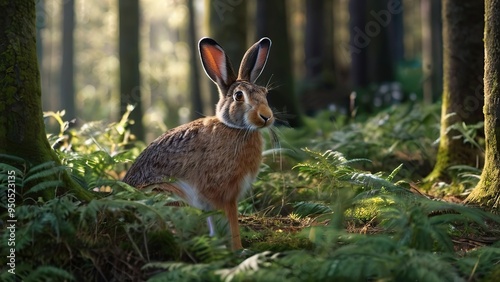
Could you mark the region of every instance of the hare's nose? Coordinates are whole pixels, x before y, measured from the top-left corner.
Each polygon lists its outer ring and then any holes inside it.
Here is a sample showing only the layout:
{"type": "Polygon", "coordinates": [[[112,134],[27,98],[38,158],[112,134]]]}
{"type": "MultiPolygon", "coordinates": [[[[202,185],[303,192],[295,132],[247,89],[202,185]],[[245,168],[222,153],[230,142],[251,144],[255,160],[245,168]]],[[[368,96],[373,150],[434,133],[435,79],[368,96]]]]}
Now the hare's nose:
{"type": "Polygon", "coordinates": [[[262,119],[266,122],[272,117],[268,117],[262,114],[259,114],[262,119]]]}

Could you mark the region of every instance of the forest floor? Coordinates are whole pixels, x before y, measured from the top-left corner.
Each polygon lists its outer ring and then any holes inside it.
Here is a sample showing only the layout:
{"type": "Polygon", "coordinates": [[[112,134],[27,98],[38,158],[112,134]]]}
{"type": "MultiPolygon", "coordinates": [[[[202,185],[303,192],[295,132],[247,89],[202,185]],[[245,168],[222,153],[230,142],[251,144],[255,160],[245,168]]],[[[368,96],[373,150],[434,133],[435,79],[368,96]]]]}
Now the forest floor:
{"type": "MultiPolygon", "coordinates": [[[[256,250],[270,248],[276,251],[299,248],[312,248],[310,241],[306,240],[308,228],[328,225],[329,220],[310,217],[299,218],[295,218],[288,216],[266,216],[252,215],[250,216],[240,215],[239,222],[243,230],[243,242],[246,247],[250,246],[256,250]],[[257,236],[251,236],[256,234],[260,234],[257,236]]],[[[454,249],[457,254],[464,254],[471,250],[480,247],[489,246],[500,241],[500,224],[492,221],[486,221],[487,228],[482,228],[473,224],[458,224],[453,227],[457,229],[451,237],[454,245],[454,249]]],[[[348,233],[359,234],[379,234],[387,232],[384,228],[377,223],[375,218],[367,222],[361,222],[356,219],[346,219],[344,223],[344,228],[348,233]]],[[[464,197],[456,196],[452,195],[439,198],[418,191],[414,193],[420,194],[438,201],[444,201],[452,203],[463,203],[464,197]]],[[[437,214],[430,214],[429,217],[435,216],[437,214]]]]}

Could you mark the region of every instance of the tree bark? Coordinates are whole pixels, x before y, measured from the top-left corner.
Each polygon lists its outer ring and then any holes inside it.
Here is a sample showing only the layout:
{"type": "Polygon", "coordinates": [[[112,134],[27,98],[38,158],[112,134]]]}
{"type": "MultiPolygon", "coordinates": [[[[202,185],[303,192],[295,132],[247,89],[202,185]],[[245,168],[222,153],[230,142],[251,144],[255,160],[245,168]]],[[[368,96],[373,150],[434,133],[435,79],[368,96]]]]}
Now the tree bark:
{"type": "Polygon", "coordinates": [[[119,50],[120,72],[120,114],[122,115],[126,112],[128,104],[136,106],[130,115],[130,117],[135,123],[130,125],[130,132],[135,135],[136,139],[140,140],[144,140],[144,127],[142,121],[143,115],[141,97],[141,86],[139,64],[140,64],[139,39],[139,29],[140,25],[139,18],[139,0],[118,0],[119,14],[119,50]]]}
{"type": "Polygon", "coordinates": [[[485,19],[484,46],[485,50],[484,69],[484,121],[486,148],[485,164],[481,176],[480,181],[466,200],[468,203],[474,203],[496,209],[500,209],[500,0],[485,0],[485,19]]]}
{"type": "Polygon", "coordinates": [[[306,74],[306,82],[309,89],[317,91],[326,88],[333,88],[335,77],[335,60],[333,52],[334,50],[334,23],[333,0],[308,0],[305,2],[306,20],[305,29],[304,50],[306,74]]]}
{"type": "MultiPolygon", "coordinates": [[[[0,153],[15,156],[23,159],[31,166],[53,161],[57,164],[61,163],[49,144],[46,135],[41,104],[41,96],[40,77],[36,53],[35,2],[30,0],[12,0],[8,1],[0,1],[0,153]]],[[[59,176],[66,186],[58,189],[59,194],[71,190],[80,200],[88,200],[92,199],[92,194],[75,183],[66,172],[59,176]]],[[[42,197],[46,199],[53,197],[56,192],[44,190],[42,197]]],[[[19,191],[21,195],[30,188],[25,186],[19,191]]],[[[19,164],[10,162],[6,159],[7,163],[14,166],[19,164]]]]}
{"type": "Polygon", "coordinates": [[[441,9],[441,1],[425,0],[421,0],[421,7],[422,31],[422,69],[424,78],[423,85],[423,97],[425,103],[430,104],[438,98],[438,93],[442,94],[442,54],[443,50],[442,45],[442,32],[441,9]]]}
{"type": "Polygon", "coordinates": [[[189,13],[188,32],[188,43],[190,51],[190,78],[189,89],[191,93],[191,101],[192,105],[191,110],[191,120],[203,117],[203,107],[203,102],[201,94],[200,79],[200,72],[198,66],[200,65],[198,51],[197,46],[196,23],[196,17],[194,7],[194,0],[188,0],[187,3],[189,13]]]}
{"type": "Polygon", "coordinates": [[[269,103],[271,107],[276,109],[278,113],[277,117],[279,118],[279,113],[288,115],[286,119],[290,126],[295,127],[302,125],[303,123],[294,87],[294,79],[292,71],[291,56],[291,51],[286,10],[286,4],[284,0],[275,0],[271,1],[265,0],[258,0],[256,11],[256,33],[258,38],[266,36],[272,40],[272,46],[268,61],[260,79],[272,79],[271,83],[278,85],[271,90],[268,96],[269,103]]]}
{"type": "MultiPolygon", "coordinates": [[[[246,1],[240,0],[231,1],[209,0],[205,1],[207,11],[209,11],[207,19],[207,25],[209,28],[209,33],[211,37],[223,46],[225,53],[227,54],[231,61],[236,72],[237,70],[241,59],[249,46],[247,40],[247,5],[246,1]]],[[[211,82],[210,84],[212,105],[217,103],[219,99],[217,88],[211,82]]],[[[199,65],[199,60],[196,61],[199,65]]]]}
{"type": "Polygon", "coordinates": [[[61,103],[62,109],[64,109],[66,113],[65,118],[71,120],[76,118],[74,82],[74,30],[75,22],[74,7],[75,3],[74,0],[63,1],[63,10],[62,33],[62,55],[60,91],[61,103]]]}
{"type": "Polygon", "coordinates": [[[461,134],[455,130],[450,130],[450,126],[457,123],[474,124],[483,120],[482,110],[484,101],[483,93],[484,51],[483,41],[484,21],[484,1],[443,0],[443,8],[443,69],[444,74],[440,139],[436,163],[433,171],[426,177],[426,181],[431,182],[438,180],[451,180],[447,169],[451,166],[460,164],[465,165],[476,166],[481,156],[480,150],[467,143],[461,138],[456,138],[461,134]]]}
{"type": "Polygon", "coordinates": [[[368,86],[369,81],[367,69],[368,69],[368,53],[369,37],[368,39],[362,36],[365,27],[367,23],[366,14],[367,8],[367,4],[365,0],[349,0],[349,9],[350,19],[349,23],[350,31],[350,43],[348,47],[351,58],[351,78],[354,89],[364,88],[368,86]]]}
{"type": "Polygon", "coordinates": [[[309,80],[318,80],[323,70],[325,50],[325,34],[324,30],[326,27],[324,23],[324,19],[325,5],[324,0],[306,0],[305,4],[306,6],[306,17],[304,46],[306,74],[306,78],[309,80]]]}
{"type": "Polygon", "coordinates": [[[387,8],[389,0],[378,0],[376,1],[368,1],[369,19],[364,31],[370,38],[371,41],[368,48],[369,82],[374,82],[378,84],[393,82],[395,79],[396,58],[395,53],[396,41],[398,38],[391,36],[392,28],[395,27],[395,21],[394,17],[398,15],[387,12],[387,8]],[[380,12],[384,12],[391,17],[385,20],[385,16],[381,16],[383,23],[381,23],[376,19],[374,15],[380,12]],[[378,26],[378,29],[374,29],[375,32],[370,35],[370,32],[373,32],[373,26],[378,26]]]}

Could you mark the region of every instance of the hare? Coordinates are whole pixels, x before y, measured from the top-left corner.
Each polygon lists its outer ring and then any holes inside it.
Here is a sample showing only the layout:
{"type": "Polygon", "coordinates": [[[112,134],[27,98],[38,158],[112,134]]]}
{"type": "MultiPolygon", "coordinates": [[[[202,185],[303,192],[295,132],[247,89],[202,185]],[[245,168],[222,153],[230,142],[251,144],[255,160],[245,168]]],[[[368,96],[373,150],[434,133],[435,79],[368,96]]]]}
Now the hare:
{"type": "MultiPolygon", "coordinates": [[[[220,45],[212,38],[202,38],[199,43],[199,50],[202,64],[207,75],[218,86],[219,100],[216,106],[216,115],[199,119],[172,129],[157,138],[141,153],[128,171],[123,181],[139,189],[149,187],[177,194],[190,205],[203,210],[222,209],[228,219],[232,240],[232,250],[242,249],[238,222],[237,201],[248,190],[257,176],[262,158],[263,140],[259,129],[272,126],[274,122],[273,112],[268,105],[266,88],[255,84],[267,61],[271,43],[270,38],[263,38],[248,49],[243,57],[237,77],[229,59],[220,45]]],[[[213,225],[209,216],[208,221],[211,235],[213,235],[213,225]]]]}

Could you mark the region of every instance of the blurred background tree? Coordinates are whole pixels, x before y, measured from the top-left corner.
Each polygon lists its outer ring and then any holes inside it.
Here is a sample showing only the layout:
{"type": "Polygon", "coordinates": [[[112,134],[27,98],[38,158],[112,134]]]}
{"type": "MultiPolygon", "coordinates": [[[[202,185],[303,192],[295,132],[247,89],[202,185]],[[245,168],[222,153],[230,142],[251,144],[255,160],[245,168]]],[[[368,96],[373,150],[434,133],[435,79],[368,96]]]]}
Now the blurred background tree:
{"type": "Polygon", "coordinates": [[[141,82],[141,76],[139,68],[140,64],[139,36],[140,24],[140,11],[139,0],[118,0],[119,36],[119,52],[120,74],[120,116],[126,113],[128,104],[134,106],[134,110],[131,113],[129,118],[135,122],[130,126],[131,133],[135,135],[137,139],[144,140],[143,113],[142,107],[141,82]]]}
{"type": "Polygon", "coordinates": [[[193,120],[202,117],[204,111],[203,98],[201,94],[201,83],[197,44],[198,44],[197,40],[196,25],[197,21],[196,18],[196,14],[194,4],[194,0],[188,0],[187,3],[189,13],[188,34],[188,42],[190,53],[190,64],[189,62],[190,76],[189,89],[190,89],[192,105],[191,110],[191,119],[193,120]]]}
{"type": "MultiPolygon", "coordinates": [[[[206,17],[205,24],[208,29],[206,36],[212,37],[222,46],[229,57],[233,65],[233,69],[238,70],[240,61],[244,53],[249,48],[248,31],[247,24],[248,18],[247,1],[232,1],[210,0],[205,0],[206,17]]],[[[211,92],[211,104],[215,105],[219,98],[216,86],[209,81],[211,92]]],[[[208,78],[204,76],[204,80],[208,82],[208,78]]],[[[200,60],[196,58],[198,65],[200,60]]]]}
{"type": "Polygon", "coordinates": [[[441,14],[442,8],[442,1],[425,0],[421,0],[422,30],[422,60],[423,82],[423,101],[429,104],[440,99],[442,92],[443,83],[442,80],[443,49],[442,28],[442,18],[441,14]]]}
{"type": "MultiPolygon", "coordinates": [[[[262,36],[271,37],[273,44],[267,67],[260,79],[261,84],[270,86],[269,102],[284,120],[294,127],[301,125],[305,114],[313,116],[317,113],[326,110],[336,114],[355,109],[358,117],[407,101],[431,101],[439,100],[442,92],[441,54],[442,50],[440,39],[441,29],[440,1],[380,0],[375,1],[355,0],[323,0],[255,1],[233,0],[177,0],[167,1],[137,0],[126,21],[119,24],[120,1],[74,0],[74,96],[76,118],[81,121],[100,120],[117,120],[124,109],[120,101],[120,93],[133,96],[133,104],[141,105],[133,113],[136,126],[144,124],[144,134],[135,132],[139,139],[147,143],[167,129],[201,116],[213,114],[216,98],[216,89],[201,72],[196,43],[203,36],[213,37],[223,46],[237,67],[246,48],[262,36]],[[133,61],[120,56],[120,48],[136,49],[137,56],[133,61]],[[135,73],[134,78],[123,78],[127,71],[135,73]],[[123,41],[129,36],[129,44],[123,41]]],[[[37,11],[40,43],[38,47],[44,96],[44,110],[59,110],[66,108],[69,119],[70,108],[62,104],[61,93],[63,80],[67,85],[69,72],[62,69],[64,48],[63,15],[65,5],[55,0],[46,0],[38,2],[37,11]]]]}
{"type": "Polygon", "coordinates": [[[255,22],[256,26],[256,38],[269,37],[273,43],[267,64],[261,77],[261,81],[268,78],[268,83],[271,83],[271,90],[268,96],[269,103],[277,112],[278,122],[280,122],[280,115],[287,115],[286,123],[293,127],[302,125],[301,112],[299,108],[295,92],[295,80],[293,75],[292,62],[292,47],[289,35],[288,9],[285,0],[277,0],[273,1],[257,0],[256,3],[255,22]]]}
{"type": "Polygon", "coordinates": [[[68,0],[63,2],[62,12],[63,16],[62,25],[62,59],[61,66],[60,95],[61,107],[66,111],[66,118],[71,120],[77,117],[75,101],[74,80],[74,39],[75,17],[75,0],[68,0]]]}

